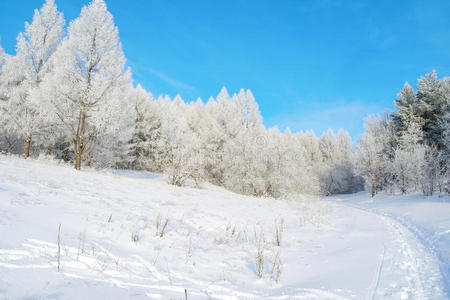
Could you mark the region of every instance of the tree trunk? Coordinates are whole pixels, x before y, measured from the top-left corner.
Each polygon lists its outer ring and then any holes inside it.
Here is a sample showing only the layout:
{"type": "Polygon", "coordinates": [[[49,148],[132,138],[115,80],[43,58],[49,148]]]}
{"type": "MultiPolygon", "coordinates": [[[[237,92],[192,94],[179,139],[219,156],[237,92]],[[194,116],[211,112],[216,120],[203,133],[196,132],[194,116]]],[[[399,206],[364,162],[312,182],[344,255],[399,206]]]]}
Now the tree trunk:
{"type": "Polygon", "coordinates": [[[52,154],[53,156],[53,146],[51,145],[50,144],[47,148],[47,155],[51,156],[52,154]]]}
{"type": "Polygon", "coordinates": [[[29,157],[29,151],[31,143],[32,138],[31,136],[27,136],[25,143],[24,152],[24,157],[25,159],[29,157]]]}
{"type": "Polygon", "coordinates": [[[80,170],[81,168],[81,154],[77,153],[76,152],[75,168],[76,170],[80,170]]]}
{"type": "Polygon", "coordinates": [[[74,149],[76,158],[75,163],[75,167],[76,171],[81,169],[82,159],[83,153],[85,148],[84,145],[85,123],[86,119],[86,113],[83,111],[81,111],[80,116],[79,122],[79,126],[77,131],[77,135],[75,139],[74,140],[74,149]]]}
{"type": "Polygon", "coordinates": [[[92,167],[93,156],[92,151],[89,151],[87,160],[86,164],[87,165],[85,166],[92,167]]]}
{"type": "Polygon", "coordinates": [[[69,151],[68,149],[64,149],[63,151],[64,155],[64,161],[67,162],[69,161],[69,151]]]}

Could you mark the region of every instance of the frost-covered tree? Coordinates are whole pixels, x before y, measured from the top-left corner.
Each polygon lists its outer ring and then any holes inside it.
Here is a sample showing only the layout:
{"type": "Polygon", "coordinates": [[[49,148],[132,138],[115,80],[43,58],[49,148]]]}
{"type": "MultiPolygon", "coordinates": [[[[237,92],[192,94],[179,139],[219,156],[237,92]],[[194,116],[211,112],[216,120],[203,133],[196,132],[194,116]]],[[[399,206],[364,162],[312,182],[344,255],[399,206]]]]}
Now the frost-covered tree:
{"type": "Polygon", "coordinates": [[[151,101],[154,101],[151,94],[146,92],[139,84],[133,93],[133,96],[135,104],[135,115],[136,113],[132,138],[129,143],[129,147],[127,167],[138,170],[145,170],[149,169],[148,163],[150,158],[151,144],[151,135],[152,131],[151,124],[152,120],[149,119],[150,115],[150,109],[151,101]]]}
{"type": "Polygon", "coordinates": [[[267,159],[260,153],[265,144],[265,130],[262,124],[262,120],[257,103],[249,90],[245,91],[242,88],[238,94],[234,94],[228,104],[226,126],[226,137],[224,147],[224,155],[223,160],[225,164],[224,175],[224,185],[230,189],[245,194],[252,194],[258,196],[266,195],[270,191],[271,187],[266,181],[263,174],[268,172],[267,167],[267,159]]]}
{"type": "Polygon", "coordinates": [[[386,168],[386,144],[388,141],[387,133],[388,123],[386,117],[379,117],[369,116],[367,119],[365,124],[366,130],[360,140],[358,146],[358,163],[359,173],[364,179],[366,185],[370,191],[372,198],[382,187],[383,179],[386,175],[385,166],[386,168]]]}
{"type": "Polygon", "coordinates": [[[435,70],[419,79],[417,93],[407,82],[394,102],[396,110],[389,115],[378,120],[368,120],[366,131],[360,142],[359,149],[359,169],[371,191],[373,195],[378,190],[389,186],[393,192],[395,186],[403,193],[422,188],[424,195],[431,195],[437,188],[441,191],[445,190],[445,180],[449,167],[448,117],[450,113],[450,78],[438,79],[435,70]]]}
{"type": "Polygon", "coordinates": [[[122,86],[119,84],[111,93],[108,101],[110,105],[99,105],[97,112],[100,117],[97,127],[97,134],[95,138],[95,143],[92,147],[93,151],[88,153],[86,161],[89,166],[104,167],[108,168],[113,167],[117,167],[127,156],[129,148],[128,143],[132,136],[135,117],[135,111],[132,99],[132,93],[133,89],[131,84],[126,84],[122,86]]]}
{"type": "Polygon", "coordinates": [[[3,66],[4,65],[6,61],[7,55],[4,50],[2,46],[1,45],[0,43],[0,74],[1,74],[3,66]]]}
{"type": "Polygon", "coordinates": [[[350,137],[347,132],[340,129],[336,137],[330,128],[319,140],[319,147],[321,151],[323,161],[320,169],[321,185],[322,194],[328,195],[342,193],[348,193],[360,190],[361,186],[361,179],[355,174],[354,159],[354,148],[350,137]]]}
{"type": "Polygon", "coordinates": [[[321,151],[323,160],[321,179],[322,185],[321,190],[325,195],[329,195],[333,194],[335,190],[339,187],[338,176],[334,170],[337,163],[337,156],[338,146],[336,138],[332,130],[330,129],[319,139],[319,147],[321,151]]]}
{"type": "Polygon", "coordinates": [[[247,128],[254,128],[259,126],[262,122],[262,118],[259,109],[259,107],[251,91],[247,90],[241,89],[237,95],[237,98],[235,98],[235,103],[241,119],[241,123],[247,128]]]}
{"type": "Polygon", "coordinates": [[[406,82],[401,92],[397,95],[398,99],[393,102],[397,110],[392,113],[393,121],[395,127],[398,135],[400,135],[404,132],[408,130],[408,126],[412,123],[418,124],[419,126],[423,126],[424,122],[420,114],[421,108],[417,97],[412,87],[406,82]]]}
{"type": "MultiPolygon", "coordinates": [[[[221,115],[218,112],[219,103],[211,96],[204,107],[204,113],[202,117],[204,125],[206,130],[202,134],[202,141],[204,157],[204,164],[205,178],[213,184],[220,185],[223,183],[223,174],[224,170],[223,159],[223,148],[225,141],[225,122],[221,115]]],[[[229,97],[224,87],[226,95],[227,102],[229,97]]]]}
{"type": "MultiPolygon", "coordinates": [[[[4,106],[4,104],[7,99],[6,94],[7,96],[6,85],[6,80],[5,76],[1,75],[4,73],[3,68],[6,62],[8,57],[0,43],[0,115],[4,116],[4,112],[2,110],[4,106]]],[[[3,120],[6,118],[2,118],[3,120]]]]}
{"type": "Polygon", "coordinates": [[[226,163],[224,178],[225,187],[236,192],[258,196],[266,195],[270,188],[262,177],[262,174],[266,172],[266,163],[264,155],[261,155],[262,147],[259,146],[258,141],[261,135],[251,128],[246,128],[244,123],[242,128],[234,139],[226,142],[224,149],[224,160],[226,163]]]}
{"type": "Polygon", "coordinates": [[[434,71],[418,79],[418,83],[417,98],[419,102],[420,109],[419,116],[424,120],[423,129],[426,141],[428,144],[436,146],[440,151],[443,147],[443,129],[439,121],[448,109],[449,93],[448,79],[438,80],[436,71],[434,71]]]}
{"type": "Polygon", "coordinates": [[[29,155],[30,147],[33,135],[41,133],[50,121],[46,115],[45,106],[42,102],[46,100],[39,97],[39,92],[38,87],[45,75],[52,71],[52,58],[63,36],[63,29],[65,22],[62,13],[58,12],[57,7],[53,0],[47,0],[40,10],[35,10],[32,23],[25,22],[25,31],[17,36],[16,56],[8,60],[2,71],[3,81],[6,81],[8,97],[7,103],[5,103],[4,108],[9,119],[8,125],[25,141],[23,153],[26,159],[29,155]]]}
{"type": "Polygon", "coordinates": [[[149,131],[147,134],[148,157],[147,160],[146,165],[149,171],[158,172],[162,172],[163,168],[161,158],[163,157],[163,153],[164,149],[161,147],[162,143],[162,115],[163,117],[162,109],[161,100],[157,101],[151,101],[147,113],[147,119],[149,122],[149,131]]]}
{"type": "Polygon", "coordinates": [[[417,189],[419,185],[419,181],[421,176],[421,171],[425,165],[425,148],[422,143],[423,133],[420,127],[415,123],[410,123],[408,127],[401,136],[398,148],[395,151],[394,159],[392,164],[394,177],[401,192],[405,194],[412,185],[417,189]]]}
{"type": "Polygon", "coordinates": [[[341,129],[338,132],[336,139],[337,139],[338,150],[335,170],[340,175],[335,177],[339,178],[339,187],[334,193],[351,193],[359,191],[363,188],[363,182],[361,177],[357,175],[356,166],[356,161],[355,148],[352,142],[349,133],[341,129]]]}
{"type": "Polygon", "coordinates": [[[46,80],[46,92],[52,100],[51,107],[72,143],[75,157],[75,168],[80,169],[84,159],[90,160],[96,147],[102,139],[117,142],[124,139],[130,139],[119,129],[123,127],[121,122],[125,120],[132,104],[125,96],[129,87],[130,74],[125,68],[125,59],[119,39],[118,30],[114,24],[112,15],[108,12],[105,2],[101,0],[93,0],[90,4],[82,8],[80,16],[69,24],[68,34],[55,54],[55,71],[46,80]]]}
{"type": "Polygon", "coordinates": [[[1,45],[0,46],[0,151],[7,151],[11,149],[11,142],[9,138],[8,130],[8,121],[9,117],[6,110],[6,101],[8,100],[7,95],[8,95],[7,90],[6,79],[3,75],[3,67],[5,64],[8,57],[1,45]]]}
{"type": "Polygon", "coordinates": [[[285,133],[281,133],[277,127],[273,127],[268,129],[266,133],[258,137],[258,141],[255,143],[260,146],[258,147],[260,159],[264,164],[265,170],[266,183],[264,185],[268,187],[267,192],[269,196],[278,197],[287,194],[291,188],[290,181],[286,176],[291,169],[287,169],[288,166],[284,163],[288,161],[287,156],[288,147],[286,147],[286,140],[292,138],[288,128],[285,133]]]}
{"type": "Polygon", "coordinates": [[[446,174],[446,170],[448,171],[449,166],[448,165],[449,163],[443,152],[438,150],[437,147],[438,146],[430,145],[423,146],[424,150],[424,162],[420,174],[419,181],[421,185],[424,196],[431,196],[434,192],[437,187],[440,193],[444,192],[446,185],[448,189],[448,179],[446,174]]]}
{"type": "Polygon", "coordinates": [[[321,151],[319,145],[319,140],[316,136],[313,131],[309,131],[304,133],[300,133],[299,138],[300,136],[299,141],[304,151],[305,155],[305,160],[307,164],[313,168],[323,160],[321,151]]]}
{"type": "Polygon", "coordinates": [[[308,157],[314,157],[318,158],[320,156],[318,153],[310,155],[312,153],[307,151],[304,145],[309,144],[309,146],[316,145],[308,150],[316,149],[312,152],[316,151],[320,152],[318,145],[318,140],[311,131],[310,134],[304,135],[300,133],[291,133],[290,130],[285,130],[282,141],[282,147],[284,151],[283,161],[281,171],[283,175],[283,180],[286,184],[284,191],[284,195],[295,194],[320,194],[320,189],[319,172],[314,168],[321,162],[315,161],[308,161],[308,157]],[[305,138],[310,140],[305,142],[305,138]],[[311,140],[313,137],[315,141],[311,140]]]}
{"type": "MultiPolygon", "coordinates": [[[[447,161],[450,161],[450,105],[449,103],[449,108],[446,109],[446,113],[442,115],[439,121],[441,127],[443,131],[443,145],[445,146],[445,150],[444,155],[446,157],[447,161]]],[[[449,97],[450,99],[450,94],[449,97]]]]}
{"type": "Polygon", "coordinates": [[[225,159],[225,149],[226,143],[231,143],[237,136],[242,127],[244,116],[244,112],[239,110],[237,103],[237,96],[235,93],[232,98],[224,86],[214,101],[211,97],[205,106],[205,120],[206,126],[211,130],[204,132],[205,160],[205,175],[212,183],[220,185],[224,184],[225,169],[228,162],[225,159]]]}
{"type": "Polygon", "coordinates": [[[191,114],[195,114],[196,105],[187,105],[178,94],[172,101],[167,97],[159,103],[162,105],[161,111],[162,115],[161,122],[161,127],[160,160],[165,174],[168,175],[169,183],[181,186],[188,179],[192,179],[196,181],[202,178],[203,171],[203,167],[201,147],[199,138],[195,131],[189,127],[189,119],[191,114]]]}

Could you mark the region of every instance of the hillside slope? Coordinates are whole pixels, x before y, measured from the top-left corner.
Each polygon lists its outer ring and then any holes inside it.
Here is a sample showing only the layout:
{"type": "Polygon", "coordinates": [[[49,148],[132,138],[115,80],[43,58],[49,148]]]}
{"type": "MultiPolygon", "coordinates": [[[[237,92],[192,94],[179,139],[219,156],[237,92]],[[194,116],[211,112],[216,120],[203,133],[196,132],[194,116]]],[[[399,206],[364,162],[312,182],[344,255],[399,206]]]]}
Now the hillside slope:
{"type": "MultiPolygon", "coordinates": [[[[442,265],[436,255],[407,228],[392,218],[364,210],[348,199],[332,199],[328,201],[312,197],[286,201],[242,196],[205,184],[200,189],[169,186],[161,176],[144,172],[92,171],[76,171],[68,166],[59,166],[54,163],[0,156],[0,284],[0,298],[107,299],[185,299],[185,288],[189,299],[347,299],[376,298],[445,299],[445,279],[439,269],[442,265]],[[263,258],[262,278],[258,278],[256,259],[258,251],[263,258]],[[60,272],[58,272],[58,230],[60,223],[60,272]]],[[[448,214],[448,201],[435,215],[448,214]]],[[[365,199],[365,193],[353,197],[365,199]]]]}

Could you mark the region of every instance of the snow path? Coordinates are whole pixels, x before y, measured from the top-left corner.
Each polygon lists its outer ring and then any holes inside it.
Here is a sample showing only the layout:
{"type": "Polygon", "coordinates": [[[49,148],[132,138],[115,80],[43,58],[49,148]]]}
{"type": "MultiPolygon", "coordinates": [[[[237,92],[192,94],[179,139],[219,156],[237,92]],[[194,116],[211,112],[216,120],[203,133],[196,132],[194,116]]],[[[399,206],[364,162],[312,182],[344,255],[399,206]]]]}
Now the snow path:
{"type": "MultiPolygon", "coordinates": [[[[213,186],[205,185],[200,189],[174,187],[167,184],[161,176],[144,172],[118,171],[74,171],[71,166],[56,166],[50,162],[17,159],[0,155],[0,269],[0,299],[44,298],[59,299],[184,299],[184,288],[188,290],[189,299],[445,299],[437,260],[427,245],[409,228],[393,218],[374,212],[362,203],[356,203],[344,198],[340,201],[326,201],[313,197],[281,201],[237,195],[213,186]],[[256,244],[262,240],[265,261],[263,278],[257,278],[255,262],[256,244]],[[274,281],[273,266],[277,252],[282,260],[282,272],[279,282],[274,281]],[[57,273],[57,231],[61,223],[61,272],[57,273]],[[281,247],[274,243],[275,224],[282,224],[281,247]],[[157,229],[157,219],[169,222],[162,238],[157,229]]],[[[443,214],[436,228],[439,245],[445,242],[446,232],[450,230],[447,211],[443,205],[433,211],[434,217],[443,214]]],[[[353,196],[358,202],[366,201],[364,194],[353,196]]],[[[408,197],[401,199],[409,203],[408,197]]]]}
{"type": "MultiPolygon", "coordinates": [[[[402,288],[401,299],[447,299],[446,282],[441,271],[441,263],[436,253],[433,243],[428,239],[424,239],[425,233],[418,230],[417,227],[401,218],[385,212],[381,209],[368,208],[366,204],[372,201],[360,201],[356,204],[352,202],[355,198],[351,197],[347,198],[343,201],[337,197],[335,199],[346,206],[360,210],[368,214],[377,216],[385,223],[392,242],[391,248],[386,256],[386,250],[384,247],[381,257],[385,257],[391,255],[396,258],[392,262],[392,271],[398,268],[403,270],[407,270],[408,275],[407,280],[408,284],[402,288]]],[[[375,288],[371,292],[370,300],[375,298],[378,282],[389,276],[389,272],[385,272],[384,276],[380,266],[381,275],[377,275],[375,288]]],[[[390,288],[386,288],[385,291],[379,293],[382,298],[391,294],[390,288]]],[[[361,197],[356,199],[361,200],[361,197]]]]}

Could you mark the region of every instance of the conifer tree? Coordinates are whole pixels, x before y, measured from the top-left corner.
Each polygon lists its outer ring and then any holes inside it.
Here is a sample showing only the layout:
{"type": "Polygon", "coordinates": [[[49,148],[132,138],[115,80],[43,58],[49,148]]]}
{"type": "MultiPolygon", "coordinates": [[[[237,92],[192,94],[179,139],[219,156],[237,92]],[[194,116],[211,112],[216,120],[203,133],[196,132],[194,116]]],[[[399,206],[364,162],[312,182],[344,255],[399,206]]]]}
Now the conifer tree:
{"type": "Polygon", "coordinates": [[[392,113],[393,120],[398,136],[399,136],[404,132],[408,130],[408,126],[413,122],[421,127],[425,124],[420,114],[420,106],[419,101],[412,87],[406,82],[402,90],[398,95],[398,100],[394,100],[394,106],[398,110],[392,113]]]}
{"type": "Polygon", "coordinates": [[[439,123],[439,121],[448,109],[449,90],[447,84],[447,80],[440,80],[437,78],[437,74],[434,69],[432,72],[420,78],[418,83],[417,98],[419,102],[419,116],[424,120],[423,129],[426,141],[428,144],[436,146],[438,150],[442,150],[444,146],[443,135],[443,129],[439,123]]]}

